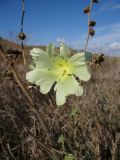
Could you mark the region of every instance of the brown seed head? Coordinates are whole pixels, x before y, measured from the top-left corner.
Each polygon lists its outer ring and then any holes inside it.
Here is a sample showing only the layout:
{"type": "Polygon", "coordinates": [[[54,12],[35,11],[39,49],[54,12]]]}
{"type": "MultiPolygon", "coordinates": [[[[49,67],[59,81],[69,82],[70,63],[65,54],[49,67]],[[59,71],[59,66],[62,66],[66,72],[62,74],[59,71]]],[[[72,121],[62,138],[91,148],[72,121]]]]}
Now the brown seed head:
{"type": "Polygon", "coordinates": [[[26,38],[26,34],[24,32],[20,32],[18,36],[20,40],[25,40],[26,38]]]}
{"type": "Polygon", "coordinates": [[[92,38],[95,34],[95,30],[93,28],[89,28],[89,36],[90,34],[92,38]]]}
{"type": "Polygon", "coordinates": [[[4,76],[9,77],[13,77],[13,73],[11,71],[7,71],[7,69],[4,74],[4,76]]]}
{"type": "Polygon", "coordinates": [[[102,54],[98,57],[97,58],[95,61],[95,65],[96,64],[102,65],[101,64],[104,60],[104,54],[102,54]]]}
{"type": "Polygon", "coordinates": [[[92,0],[93,3],[99,3],[99,0],[92,0]]]}
{"type": "Polygon", "coordinates": [[[90,12],[90,7],[89,6],[85,8],[84,11],[85,14],[90,12]]]}
{"type": "Polygon", "coordinates": [[[90,21],[89,24],[90,27],[94,27],[96,25],[96,21],[90,21]]]}

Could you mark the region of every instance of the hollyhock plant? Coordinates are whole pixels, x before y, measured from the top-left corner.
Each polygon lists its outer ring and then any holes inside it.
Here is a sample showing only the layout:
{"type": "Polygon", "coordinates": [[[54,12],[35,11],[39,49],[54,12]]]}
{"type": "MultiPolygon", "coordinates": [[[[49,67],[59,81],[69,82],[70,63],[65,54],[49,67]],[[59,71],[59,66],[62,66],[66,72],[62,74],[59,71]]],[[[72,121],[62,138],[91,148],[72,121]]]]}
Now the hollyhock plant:
{"type": "Polygon", "coordinates": [[[46,94],[50,91],[51,87],[55,84],[54,90],[56,93],[56,102],[58,106],[63,105],[65,102],[68,95],[74,94],[77,96],[81,96],[83,93],[83,88],[77,80],[77,76],[80,80],[87,81],[90,79],[91,75],[89,67],[87,63],[91,60],[91,53],[89,52],[81,52],[77,53],[72,56],[70,56],[70,50],[65,44],[61,44],[60,51],[58,55],[54,50],[53,44],[49,44],[47,48],[46,52],[39,48],[33,48],[30,52],[31,57],[32,55],[33,65],[32,70],[30,71],[26,74],[26,78],[29,82],[34,84],[38,86],[40,86],[40,92],[44,94],[46,94]]]}

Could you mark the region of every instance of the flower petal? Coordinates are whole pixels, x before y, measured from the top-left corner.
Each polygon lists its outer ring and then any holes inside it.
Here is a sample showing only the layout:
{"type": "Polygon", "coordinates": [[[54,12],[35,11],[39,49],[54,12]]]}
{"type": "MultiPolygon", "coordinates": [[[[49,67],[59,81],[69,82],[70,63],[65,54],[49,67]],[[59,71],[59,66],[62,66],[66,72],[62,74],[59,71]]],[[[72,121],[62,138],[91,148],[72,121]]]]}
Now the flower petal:
{"type": "Polygon", "coordinates": [[[56,79],[55,75],[51,72],[47,70],[36,69],[32,71],[31,71],[26,74],[26,79],[30,82],[36,84],[38,86],[40,86],[40,92],[44,94],[48,93],[50,90],[56,79]]]}
{"type": "Polygon", "coordinates": [[[91,61],[92,55],[90,52],[80,52],[78,53],[77,53],[70,58],[71,61],[77,63],[84,61],[91,61]]]}
{"type": "Polygon", "coordinates": [[[30,55],[31,55],[33,59],[38,58],[40,58],[38,57],[42,54],[46,54],[46,52],[39,48],[32,48],[34,49],[30,50],[30,55]]]}
{"type": "Polygon", "coordinates": [[[52,43],[49,43],[49,45],[47,47],[46,53],[51,57],[54,53],[54,47],[52,43]]]}
{"type": "Polygon", "coordinates": [[[74,72],[75,75],[81,79],[79,80],[88,81],[91,77],[90,67],[89,69],[87,65],[83,65],[79,67],[75,67],[74,72]]]}
{"type": "Polygon", "coordinates": [[[41,54],[39,57],[39,59],[36,59],[34,62],[36,66],[34,67],[37,69],[52,69],[53,65],[52,59],[46,54],[41,54]]]}
{"type": "Polygon", "coordinates": [[[33,61],[35,65],[35,68],[47,69],[50,68],[51,64],[51,61],[49,57],[46,53],[46,52],[42,50],[39,48],[32,48],[34,49],[30,50],[30,54],[32,57],[33,61]]]}
{"type": "Polygon", "coordinates": [[[51,59],[50,54],[52,55],[52,53],[49,53],[54,51],[53,45],[51,44],[49,44],[47,48],[47,51],[46,52],[42,50],[39,48],[33,48],[30,52],[31,55],[33,60],[34,65],[33,65],[35,69],[52,69],[53,68],[53,64],[54,58],[53,56],[51,59]]]}
{"type": "Polygon", "coordinates": [[[62,42],[60,49],[60,55],[64,57],[68,57],[70,54],[70,49],[63,43],[62,42]]]}
{"type": "Polygon", "coordinates": [[[62,105],[64,104],[66,100],[66,96],[70,95],[71,94],[75,94],[77,96],[81,96],[83,93],[83,88],[82,88],[74,77],[75,76],[68,76],[68,77],[61,81],[57,83],[55,87],[56,93],[56,99],[57,105],[62,105]]]}
{"type": "Polygon", "coordinates": [[[91,77],[91,75],[89,67],[87,65],[87,61],[90,61],[92,56],[93,55],[89,52],[80,52],[82,53],[78,53],[74,55],[70,58],[71,64],[72,62],[74,66],[74,70],[73,73],[82,80],[84,81],[88,81],[91,77]]]}

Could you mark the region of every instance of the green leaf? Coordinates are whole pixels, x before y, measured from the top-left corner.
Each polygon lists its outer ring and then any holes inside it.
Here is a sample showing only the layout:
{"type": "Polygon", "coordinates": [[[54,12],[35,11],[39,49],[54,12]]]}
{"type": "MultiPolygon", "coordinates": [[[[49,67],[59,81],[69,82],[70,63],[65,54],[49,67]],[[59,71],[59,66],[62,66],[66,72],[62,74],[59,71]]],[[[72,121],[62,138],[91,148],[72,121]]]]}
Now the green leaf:
{"type": "Polygon", "coordinates": [[[58,143],[64,144],[64,136],[62,135],[60,135],[58,139],[58,143]]]}
{"type": "Polygon", "coordinates": [[[70,115],[75,116],[78,111],[78,107],[73,107],[71,111],[70,115]]]}
{"type": "Polygon", "coordinates": [[[75,157],[71,154],[67,154],[66,156],[65,154],[64,160],[75,160],[75,157]]]}

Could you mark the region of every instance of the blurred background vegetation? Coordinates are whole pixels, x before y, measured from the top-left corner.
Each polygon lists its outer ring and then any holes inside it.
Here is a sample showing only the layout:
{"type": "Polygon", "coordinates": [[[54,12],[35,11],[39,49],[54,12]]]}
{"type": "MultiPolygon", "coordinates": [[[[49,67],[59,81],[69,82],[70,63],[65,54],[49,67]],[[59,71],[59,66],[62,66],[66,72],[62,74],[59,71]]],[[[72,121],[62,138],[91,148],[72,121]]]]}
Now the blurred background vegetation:
{"type": "MultiPolygon", "coordinates": [[[[45,132],[39,120],[31,109],[26,98],[18,85],[8,67],[0,56],[0,159],[3,160],[51,160],[52,158],[51,154],[54,152],[58,160],[120,160],[120,58],[116,57],[105,57],[105,60],[102,65],[97,67],[93,64],[92,68],[92,78],[86,83],[82,82],[84,89],[84,95],[78,99],[74,96],[69,96],[65,105],[58,109],[55,103],[55,94],[52,90],[48,95],[44,95],[39,92],[39,88],[30,84],[26,84],[24,75],[22,58],[21,54],[15,62],[15,67],[22,79],[29,89],[35,102],[35,110],[40,115],[48,129],[48,133],[45,132]],[[47,133],[52,138],[52,145],[48,142],[47,133]]],[[[20,49],[20,46],[12,42],[0,38],[0,44],[4,49],[9,48],[20,49]]],[[[25,46],[25,50],[27,65],[30,64],[31,59],[29,55],[29,50],[35,46],[25,46]]],[[[40,48],[45,49],[45,46],[39,46],[40,48]]],[[[73,55],[76,50],[72,50],[73,55]]]]}

